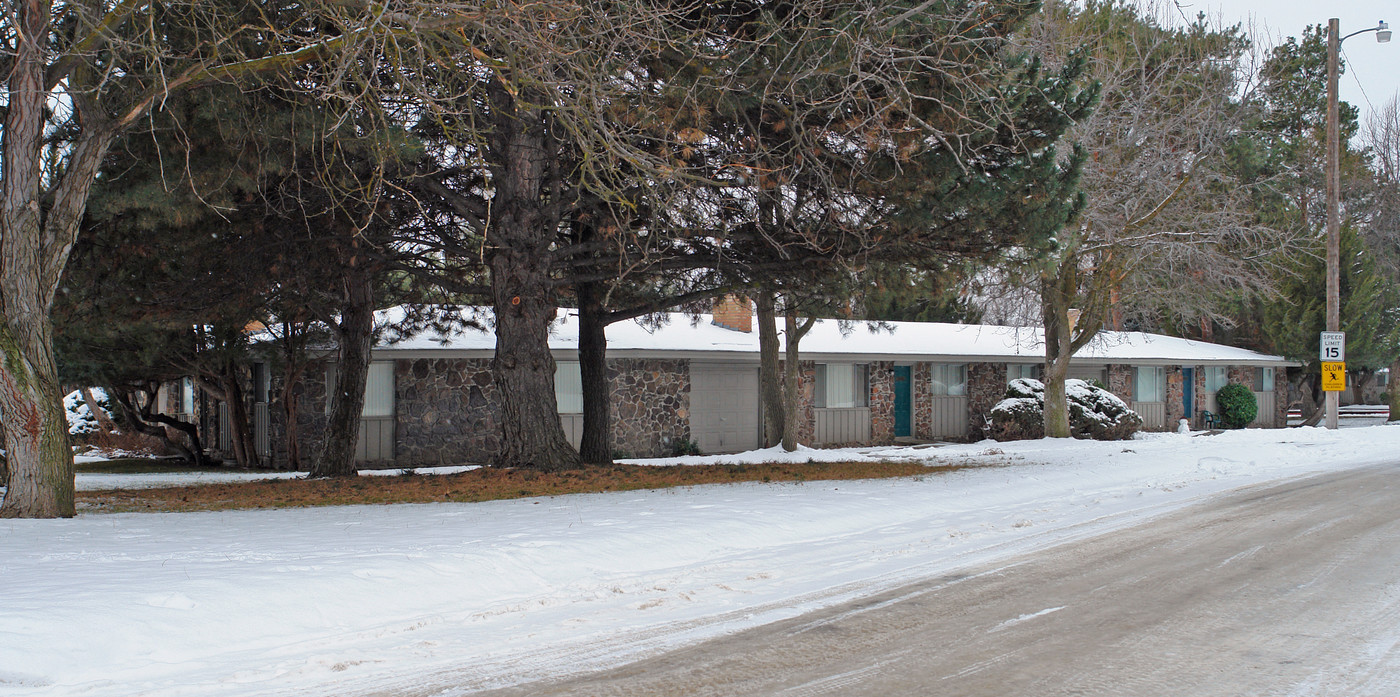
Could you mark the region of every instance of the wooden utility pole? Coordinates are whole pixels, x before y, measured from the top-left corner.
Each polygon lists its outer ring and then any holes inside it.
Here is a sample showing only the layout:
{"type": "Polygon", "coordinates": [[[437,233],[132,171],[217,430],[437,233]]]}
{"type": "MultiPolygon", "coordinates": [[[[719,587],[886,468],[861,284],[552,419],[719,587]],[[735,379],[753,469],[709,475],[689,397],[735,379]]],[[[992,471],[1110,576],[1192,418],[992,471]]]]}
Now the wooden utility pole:
{"type": "MultiPolygon", "coordinates": [[[[1327,52],[1326,177],[1326,330],[1330,332],[1340,331],[1339,232],[1339,157],[1338,86],[1340,36],[1338,18],[1330,18],[1328,26],[1327,52]]],[[[1325,427],[1334,430],[1338,429],[1338,412],[1340,393],[1328,390],[1325,394],[1325,427]]]]}
{"type": "MultiPolygon", "coordinates": [[[[1375,32],[1378,43],[1388,43],[1392,35],[1385,21],[1380,21],[1377,26],[1356,31],[1346,36],[1340,36],[1339,19],[1331,18],[1328,23],[1327,56],[1326,193],[1327,272],[1326,285],[1326,331],[1340,332],[1340,261],[1339,257],[1340,219],[1339,207],[1340,187],[1339,161],[1340,157],[1338,102],[1339,50],[1343,40],[1360,33],[1375,32]]],[[[1325,422],[1326,428],[1334,430],[1338,428],[1339,391],[1326,391],[1325,422]]]]}

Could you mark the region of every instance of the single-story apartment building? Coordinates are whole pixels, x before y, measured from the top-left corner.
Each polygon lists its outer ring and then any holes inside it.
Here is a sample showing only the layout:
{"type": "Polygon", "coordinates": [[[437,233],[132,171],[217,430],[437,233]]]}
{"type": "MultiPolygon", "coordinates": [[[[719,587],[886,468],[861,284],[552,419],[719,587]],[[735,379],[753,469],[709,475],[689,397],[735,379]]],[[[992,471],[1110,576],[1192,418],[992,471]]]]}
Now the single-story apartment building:
{"type": "MultiPolygon", "coordinates": [[[[1043,334],[1038,328],[891,321],[875,328],[863,322],[819,321],[801,341],[800,440],[812,446],[981,439],[986,414],[1002,397],[1009,379],[1039,376],[1043,362],[1043,334]]],[[[671,455],[678,442],[694,441],[704,453],[740,452],[760,446],[759,343],[747,305],[730,303],[698,318],[676,312],[658,327],[625,321],[608,327],[608,364],[614,445],[620,456],[645,457],[671,455]]],[[[368,465],[401,467],[490,461],[499,448],[498,400],[490,368],[495,343],[492,332],[470,328],[443,335],[426,333],[373,347],[357,457],[368,465]]],[[[1070,377],[1096,380],[1130,404],[1151,430],[1174,429],[1183,417],[1201,428],[1203,413],[1216,411],[1214,393],[1229,382],[1247,385],[1261,406],[1255,427],[1286,426],[1287,390],[1284,358],[1216,344],[1147,333],[1106,331],[1072,359],[1070,377]]],[[[582,399],[577,352],[577,311],[562,308],[551,332],[558,409],[565,432],[576,446],[582,433],[582,399]]],[[[264,461],[286,461],[274,374],[260,363],[252,368],[251,410],[257,447],[264,461]]],[[[334,364],[308,369],[298,394],[299,428],[307,453],[325,428],[327,382],[334,380],[334,364]]]]}

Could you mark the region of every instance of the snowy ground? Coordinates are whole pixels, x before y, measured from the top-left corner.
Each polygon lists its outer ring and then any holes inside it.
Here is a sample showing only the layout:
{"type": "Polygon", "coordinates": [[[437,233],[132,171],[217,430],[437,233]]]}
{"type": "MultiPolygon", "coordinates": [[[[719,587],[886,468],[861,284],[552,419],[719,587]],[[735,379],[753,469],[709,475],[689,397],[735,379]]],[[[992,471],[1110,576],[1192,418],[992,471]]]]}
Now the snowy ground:
{"type": "Polygon", "coordinates": [[[547,674],[598,667],[774,620],[943,572],[1122,527],[1239,487],[1394,460],[1400,449],[1400,426],[1376,426],[1331,432],[1319,429],[1253,430],[1210,435],[1153,434],[1131,442],[1038,441],[849,451],[850,455],[987,465],[976,469],[900,480],[790,484],[750,484],[480,503],[350,507],[217,513],[92,515],[61,521],[0,521],[0,695],[208,695],[365,694],[387,690],[458,694],[547,674]]]}

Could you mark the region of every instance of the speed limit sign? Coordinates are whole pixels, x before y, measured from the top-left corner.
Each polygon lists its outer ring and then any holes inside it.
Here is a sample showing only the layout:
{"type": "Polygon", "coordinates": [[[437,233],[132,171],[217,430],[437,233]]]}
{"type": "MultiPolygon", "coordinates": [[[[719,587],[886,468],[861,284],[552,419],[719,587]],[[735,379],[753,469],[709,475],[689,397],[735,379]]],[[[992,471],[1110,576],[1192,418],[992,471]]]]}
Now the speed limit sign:
{"type": "Polygon", "coordinates": [[[1320,332],[1320,360],[1324,362],[1340,362],[1345,361],[1345,332],[1320,332]]]}

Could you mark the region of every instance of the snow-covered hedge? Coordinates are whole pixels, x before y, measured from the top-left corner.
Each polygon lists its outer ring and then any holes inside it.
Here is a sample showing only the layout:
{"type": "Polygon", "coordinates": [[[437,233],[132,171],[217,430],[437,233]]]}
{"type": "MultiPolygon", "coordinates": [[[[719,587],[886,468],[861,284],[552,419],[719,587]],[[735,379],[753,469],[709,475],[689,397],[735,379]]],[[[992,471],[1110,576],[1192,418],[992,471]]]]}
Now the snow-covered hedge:
{"type": "MultiPolygon", "coordinates": [[[[74,391],[63,397],[63,402],[71,435],[86,435],[101,431],[98,422],[91,412],[80,391],[74,391]]],[[[105,390],[98,388],[91,388],[92,394],[99,407],[110,416],[112,412],[111,403],[105,390]]]]}
{"type": "MultiPolygon", "coordinates": [[[[1131,438],[1142,426],[1143,420],[1117,396],[1106,390],[1077,379],[1070,379],[1065,382],[1072,436],[1076,438],[1090,438],[1098,440],[1119,440],[1131,438]]],[[[1044,384],[1038,380],[1021,378],[1011,381],[1007,388],[1004,399],[991,409],[986,429],[988,437],[997,440],[1015,440],[1040,438],[1044,436],[1044,384]]]]}

